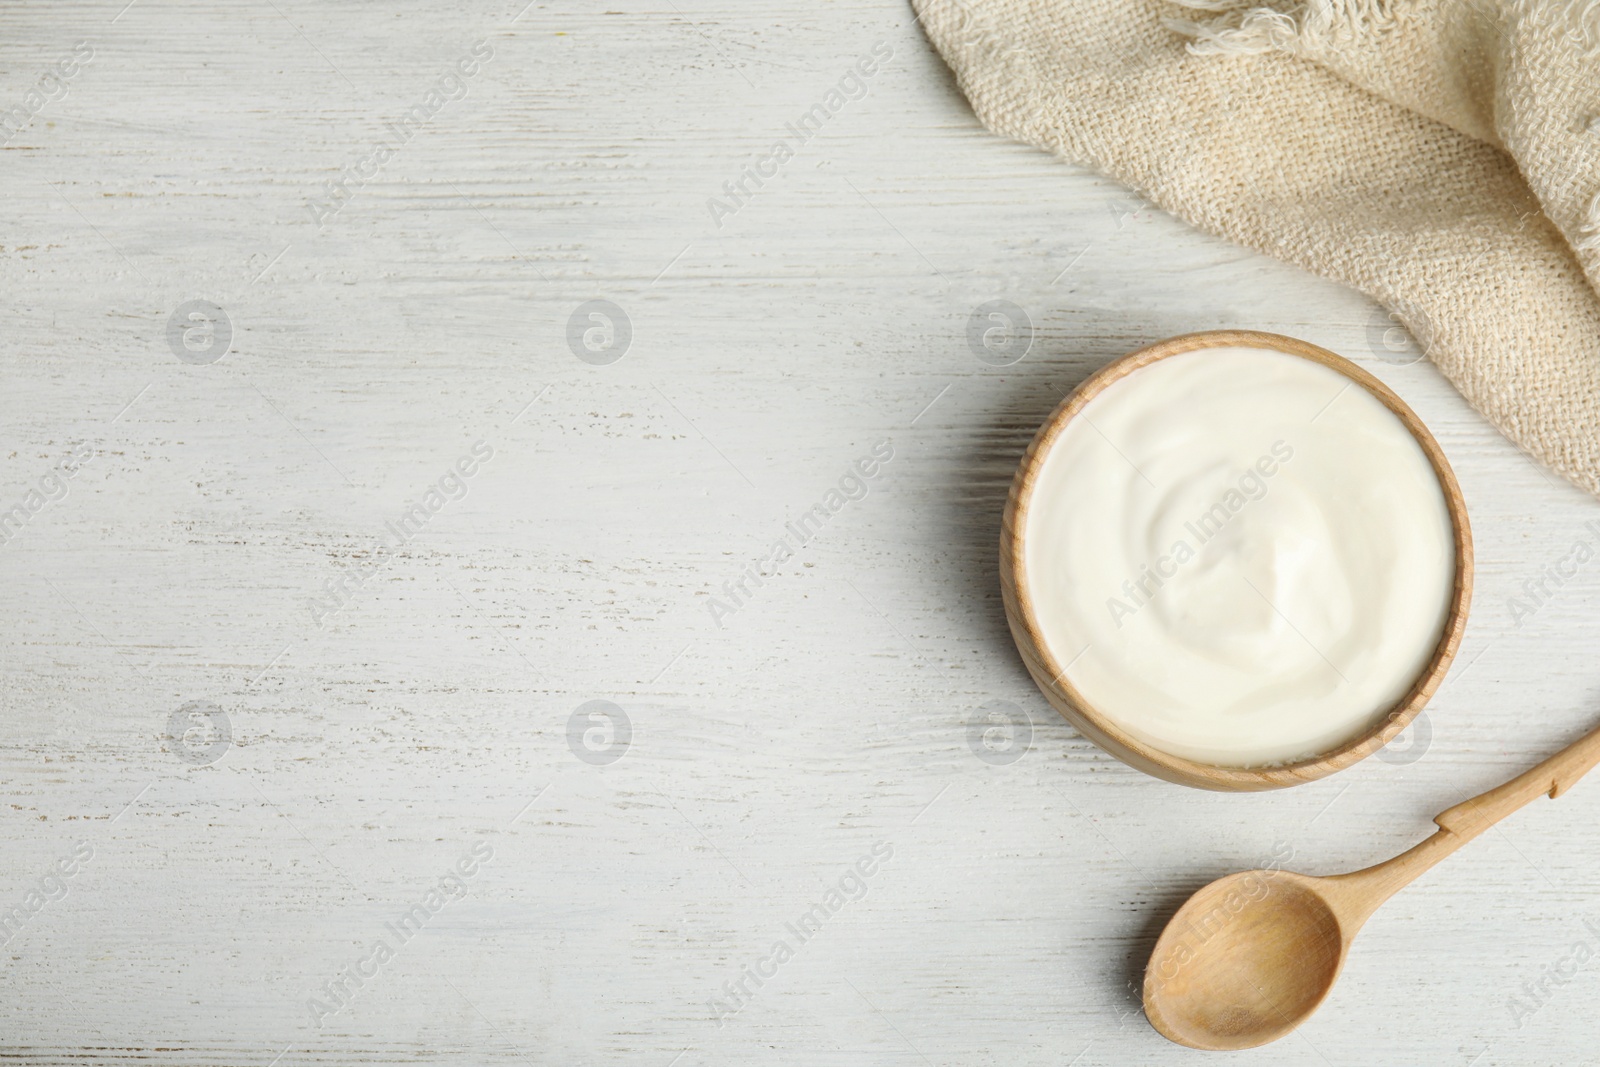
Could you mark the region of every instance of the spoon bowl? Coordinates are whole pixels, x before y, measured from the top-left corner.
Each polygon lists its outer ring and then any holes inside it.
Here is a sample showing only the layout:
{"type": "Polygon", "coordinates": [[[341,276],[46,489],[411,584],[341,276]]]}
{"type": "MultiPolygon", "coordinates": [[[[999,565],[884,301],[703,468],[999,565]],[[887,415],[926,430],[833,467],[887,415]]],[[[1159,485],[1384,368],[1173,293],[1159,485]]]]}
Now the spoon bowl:
{"type": "Polygon", "coordinates": [[[1197,892],[1169,922],[1154,950],[1145,981],[1145,1011],[1153,1027],[1174,1042],[1207,1050],[1238,1050],[1270,1042],[1290,1032],[1324,1001],[1339,974],[1349,943],[1334,903],[1320,891],[1319,880],[1288,872],[1257,870],[1228,875],[1197,892]]]}

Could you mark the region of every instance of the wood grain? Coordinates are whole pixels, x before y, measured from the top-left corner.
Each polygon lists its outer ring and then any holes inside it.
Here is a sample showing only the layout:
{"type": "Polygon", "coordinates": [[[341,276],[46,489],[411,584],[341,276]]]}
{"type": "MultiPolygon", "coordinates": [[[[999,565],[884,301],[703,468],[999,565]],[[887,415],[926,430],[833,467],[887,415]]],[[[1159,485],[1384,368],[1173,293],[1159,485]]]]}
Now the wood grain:
{"type": "MultiPolygon", "coordinates": [[[[0,1045],[18,1062],[626,1064],[1158,1064],[1190,1061],[1140,1019],[1138,980],[1162,922],[1196,887],[1282,851],[1312,874],[1373,863],[1410,845],[1440,807],[1501,781],[1568,741],[1599,709],[1600,567],[1584,563],[1526,616],[1510,602],[1571,551],[1600,507],[1511,449],[1359,295],[1193,232],[1114,185],[983,131],[899,0],[552,3],[484,4],[121,1],[0,6],[0,109],[11,107],[81,39],[96,55],[5,149],[0,501],[8,508],[83,442],[94,456],[0,551],[1,908],[11,909],[80,840],[95,854],[0,952],[0,1045]],[[1066,393],[1106,361],[1167,336],[1218,327],[1297,335],[1358,361],[1414,407],[1449,455],[1474,519],[1477,600],[1453,671],[1400,748],[1294,790],[1234,795],[1179,789],[1127,767],[1075,733],[1037,694],[1006,631],[995,556],[1006,492],[1029,439],[1066,393]],[[720,230],[705,204],[882,39],[895,49],[880,75],[720,230]],[[487,36],[494,60],[319,231],[305,207],[461,56],[487,36]],[[496,854],[352,1002],[318,1026],[306,1003],[480,840],[496,854]],[[719,628],[706,607],[883,437],[896,452],[877,478],[719,628]],[[721,1028],[710,1003],[881,839],[895,855],[721,1028]],[[496,456],[320,628],[306,604],[369,557],[394,521],[481,438],[496,456]],[[1032,342],[1019,363],[994,367],[966,343],[972,311],[997,298],[1027,310],[1032,342]],[[220,304],[232,323],[231,351],[207,366],[174,357],[167,319],[196,298],[220,304]],[[568,319],[590,299],[610,299],[631,317],[632,347],[608,366],[575,357],[568,319]],[[584,763],[568,742],[574,712],[597,699],[624,709],[632,740],[613,764],[584,763]],[[164,738],[173,713],[200,701],[222,709],[232,738],[214,763],[185,762],[164,738]]],[[[1571,1063],[1593,1058],[1589,968],[1520,1018],[1510,1007],[1599,917],[1600,845],[1589,794],[1518,817],[1384,907],[1366,929],[1388,952],[1351,959],[1335,1002],[1272,1054],[1284,1063],[1571,1063]]]]}

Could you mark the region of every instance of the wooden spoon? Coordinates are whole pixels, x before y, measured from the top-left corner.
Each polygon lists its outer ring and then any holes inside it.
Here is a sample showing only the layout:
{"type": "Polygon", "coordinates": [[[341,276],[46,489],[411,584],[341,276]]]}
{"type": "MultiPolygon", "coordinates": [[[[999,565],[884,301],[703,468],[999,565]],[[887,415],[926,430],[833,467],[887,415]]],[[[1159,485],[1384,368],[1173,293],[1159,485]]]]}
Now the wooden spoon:
{"type": "Polygon", "coordinates": [[[1202,1050],[1235,1050],[1259,1046],[1285,1036],[1314,1012],[1332,989],[1353,939],[1368,918],[1393,894],[1492,825],[1540,796],[1558,797],[1600,761],[1600,728],[1538,765],[1502,785],[1440,813],[1434,821],[1440,828],[1435,834],[1396,858],[1357,872],[1318,878],[1285,871],[1257,870],[1228,875],[1195,893],[1169,922],[1155,946],[1144,977],[1144,1010],[1153,1028],[1174,1042],[1202,1050]]]}

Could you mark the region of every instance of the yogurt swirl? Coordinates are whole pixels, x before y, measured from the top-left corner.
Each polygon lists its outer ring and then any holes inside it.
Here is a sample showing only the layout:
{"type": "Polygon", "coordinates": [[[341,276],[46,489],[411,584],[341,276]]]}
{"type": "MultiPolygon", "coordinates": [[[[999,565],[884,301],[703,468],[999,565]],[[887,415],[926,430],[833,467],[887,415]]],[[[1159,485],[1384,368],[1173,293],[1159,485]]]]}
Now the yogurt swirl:
{"type": "Polygon", "coordinates": [[[1025,579],[1043,641],[1083,699],[1134,737],[1162,751],[1222,767],[1256,767],[1310,759],[1366,733],[1404,697],[1426,668],[1449,615],[1455,572],[1454,530],[1443,488],[1420,444],[1394,412],[1354,380],[1312,360],[1270,349],[1225,346],[1177,354],[1140,368],[1106,388],[1065,424],[1039,465],[1026,514],[1025,579]]]}

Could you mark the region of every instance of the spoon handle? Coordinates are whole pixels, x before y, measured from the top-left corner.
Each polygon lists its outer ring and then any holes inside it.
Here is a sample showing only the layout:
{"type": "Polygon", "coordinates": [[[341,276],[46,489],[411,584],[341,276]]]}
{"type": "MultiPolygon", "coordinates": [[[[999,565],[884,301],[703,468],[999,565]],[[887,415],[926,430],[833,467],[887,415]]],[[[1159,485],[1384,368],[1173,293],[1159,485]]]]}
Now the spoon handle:
{"type": "Polygon", "coordinates": [[[1341,886],[1347,913],[1357,927],[1390,896],[1505,817],[1541,796],[1558,797],[1600,762],[1600,727],[1587,735],[1527,771],[1501,785],[1451,807],[1437,815],[1434,821],[1441,829],[1403,854],[1364,870],[1329,878],[1328,882],[1341,886]]]}
{"type": "Polygon", "coordinates": [[[1434,821],[1442,829],[1468,840],[1540,796],[1559,797],[1600,762],[1600,727],[1585,736],[1529,770],[1501,785],[1441,812],[1434,821]]]}

